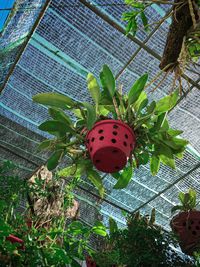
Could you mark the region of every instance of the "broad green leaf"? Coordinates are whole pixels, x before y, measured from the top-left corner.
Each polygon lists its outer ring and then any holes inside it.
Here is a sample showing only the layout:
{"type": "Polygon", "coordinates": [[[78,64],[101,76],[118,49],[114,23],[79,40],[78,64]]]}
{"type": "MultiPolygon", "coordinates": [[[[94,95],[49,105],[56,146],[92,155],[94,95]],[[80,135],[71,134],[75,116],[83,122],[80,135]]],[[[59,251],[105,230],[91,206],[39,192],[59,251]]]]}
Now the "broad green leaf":
{"type": "Polygon", "coordinates": [[[74,134],[75,132],[70,126],[59,121],[55,120],[50,120],[48,121],[47,121],[39,125],[38,127],[40,130],[48,132],[54,134],[55,132],[59,132],[62,136],[63,135],[68,132],[74,134]]]}
{"type": "Polygon", "coordinates": [[[76,171],[76,166],[74,165],[72,165],[67,167],[63,169],[61,169],[61,170],[57,172],[57,175],[60,177],[68,177],[74,175],[76,171]]]}
{"type": "Polygon", "coordinates": [[[154,177],[158,172],[160,167],[160,161],[159,157],[158,157],[154,155],[153,154],[150,160],[150,167],[151,173],[154,177]]]}
{"type": "Polygon", "coordinates": [[[101,176],[96,171],[91,169],[92,170],[87,170],[87,176],[88,178],[94,185],[98,190],[101,197],[103,197],[105,189],[104,189],[101,176]]]}
{"type": "Polygon", "coordinates": [[[73,109],[72,112],[74,113],[77,118],[83,119],[83,117],[81,113],[80,109],[73,109]]]}
{"type": "Polygon", "coordinates": [[[114,186],[113,188],[116,189],[121,189],[125,188],[128,184],[132,177],[133,171],[132,166],[127,166],[129,167],[125,167],[122,172],[121,174],[120,172],[120,177],[117,182],[114,186]]]}
{"type": "Polygon", "coordinates": [[[179,130],[175,130],[170,128],[170,130],[169,128],[167,132],[170,136],[174,137],[179,135],[183,133],[183,131],[179,130]]]}
{"type": "Polygon", "coordinates": [[[86,125],[88,130],[91,130],[96,120],[96,112],[94,107],[90,104],[86,102],[83,103],[84,106],[87,110],[87,120],[86,125]]]}
{"type": "Polygon", "coordinates": [[[68,125],[72,124],[70,119],[61,109],[57,108],[49,108],[49,113],[51,117],[55,120],[68,124],[68,125]]]}
{"type": "Polygon", "coordinates": [[[99,107],[99,114],[105,116],[107,116],[110,111],[108,111],[110,110],[105,107],[108,107],[109,109],[109,106],[101,105],[99,107]]]}
{"type": "Polygon", "coordinates": [[[103,89],[109,92],[109,94],[112,98],[115,94],[116,90],[115,82],[115,79],[112,72],[108,66],[106,65],[104,65],[103,68],[100,73],[100,78],[103,89]]]}
{"type": "Polygon", "coordinates": [[[162,127],[166,118],[167,113],[163,113],[159,115],[157,119],[157,121],[154,126],[154,128],[153,126],[154,131],[159,131],[162,127]]]}
{"type": "Polygon", "coordinates": [[[47,167],[49,171],[53,170],[59,163],[59,162],[63,156],[64,155],[64,151],[62,150],[57,150],[59,151],[55,151],[48,160],[47,163],[47,167]]]}
{"type": "Polygon", "coordinates": [[[56,93],[41,93],[34,96],[33,97],[33,101],[44,105],[55,107],[63,109],[67,109],[70,107],[74,107],[78,104],[75,102],[70,98],[68,96],[56,93]]]}
{"type": "Polygon", "coordinates": [[[173,169],[175,169],[175,162],[172,150],[167,146],[162,144],[158,144],[160,145],[156,145],[156,153],[159,157],[162,163],[172,168],[173,169]]]}
{"type": "Polygon", "coordinates": [[[98,102],[99,104],[101,94],[99,85],[95,77],[92,73],[88,73],[87,80],[88,90],[89,90],[92,97],[95,102],[96,106],[98,106],[98,102]]]}
{"type": "Polygon", "coordinates": [[[163,144],[164,143],[168,146],[175,150],[178,150],[185,147],[189,142],[186,140],[179,138],[171,138],[170,140],[166,140],[164,137],[162,140],[163,144]]]}
{"type": "Polygon", "coordinates": [[[118,227],[116,221],[111,217],[109,217],[109,230],[111,235],[116,232],[118,231],[118,227]]]}
{"type": "Polygon", "coordinates": [[[133,85],[129,92],[128,97],[128,104],[131,105],[136,102],[143,90],[148,79],[148,74],[145,74],[142,76],[137,80],[136,81],[133,85]]]}
{"type": "Polygon", "coordinates": [[[184,204],[185,194],[182,192],[180,192],[178,196],[179,199],[182,204],[184,204]]]}
{"type": "Polygon", "coordinates": [[[159,100],[156,104],[156,108],[155,110],[157,114],[160,114],[168,111],[172,109],[176,104],[179,98],[179,92],[177,89],[175,92],[170,95],[167,96],[159,100]]]}
{"type": "Polygon", "coordinates": [[[148,103],[147,95],[146,92],[142,91],[138,98],[136,102],[135,102],[133,107],[136,112],[139,113],[148,103]]]}
{"type": "Polygon", "coordinates": [[[149,159],[149,153],[144,151],[142,153],[138,154],[137,153],[137,157],[139,165],[144,165],[148,163],[149,159]]]}
{"type": "Polygon", "coordinates": [[[37,149],[40,151],[46,149],[47,149],[52,145],[53,141],[54,140],[44,140],[44,141],[40,143],[37,149]]]}

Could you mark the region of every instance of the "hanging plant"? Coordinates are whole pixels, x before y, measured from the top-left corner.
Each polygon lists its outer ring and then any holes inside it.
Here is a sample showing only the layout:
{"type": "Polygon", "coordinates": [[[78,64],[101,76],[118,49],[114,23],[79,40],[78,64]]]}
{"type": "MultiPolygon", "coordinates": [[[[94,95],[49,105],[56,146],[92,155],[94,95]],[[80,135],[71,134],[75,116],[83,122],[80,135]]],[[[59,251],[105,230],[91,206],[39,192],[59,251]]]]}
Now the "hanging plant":
{"type": "Polygon", "coordinates": [[[189,255],[193,255],[194,250],[199,250],[200,246],[199,235],[200,237],[200,211],[199,211],[195,209],[197,204],[196,201],[196,193],[194,190],[190,189],[187,193],[180,192],[179,195],[179,199],[181,203],[181,205],[174,206],[172,209],[172,213],[178,210],[181,210],[180,211],[177,215],[173,217],[170,224],[172,229],[178,236],[180,242],[180,246],[183,252],[189,255]]]}
{"type": "Polygon", "coordinates": [[[87,79],[88,85],[88,89],[95,103],[93,106],[91,103],[76,101],[67,96],[55,93],[44,93],[38,94],[33,97],[33,101],[44,105],[49,106],[49,113],[53,120],[44,121],[39,127],[40,130],[45,131],[56,137],[52,139],[43,141],[38,148],[43,149],[47,149],[54,152],[47,162],[47,166],[49,170],[54,169],[66,154],[71,160],[71,164],[60,172],[63,176],[86,175],[91,182],[98,188],[102,197],[104,191],[101,176],[97,170],[112,174],[118,180],[113,188],[118,189],[126,187],[131,179],[134,169],[149,162],[152,175],[156,175],[160,167],[160,162],[174,169],[175,169],[175,157],[181,158],[188,142],[178,137],[183,131],[171,129],[167,119],[167,114],[176,104],[178,100],[178,91],[157,101],[149,102],[146,94],[144,88],[148,78],[147,74],[142,75],[133,85],[127,94],[116,88],[116,82],[112,72],[107,65],[104,65],[100,75],[100,79],[101,87],[95,77],[89,72],[87,79]],[[73,113],[75,117],[73,121],[64,111],[69,111],[73,113]]]}
{"type": "Polygon", "coordinates": [[[162,70],[152,81],[158,80],[163,73],[166,72],[158,83],[160,86],[170,72],[174,72],[173,88],[176,81],[178,81],[180,93],[183,91],[181,77],[186,70],[190,71],[198,75],[199,73],[199,67],[198,60],[200,56],[200,36],[199,32],[200,28],[200,0],[168,0],[164,1],[160,0],[141,1],[129,0],[124,0],[125,4],[131,8],[128,12],[124,12],[121,19],[127,21],[126,29],[126,33],[129,34],[135,35],[138,29],[139,17],[143,25],[143,29],[147,32],[149,27],[153,24],[163,23],[166,20],[170,18],[171,22],[168,33],[165,46],[159,67],[162,70]],[[161,20],[152,22],[150,25],[148,19],[146,10],[149,6],[156,5],[164,5],[173,6],[166,15],[161,20]]]}

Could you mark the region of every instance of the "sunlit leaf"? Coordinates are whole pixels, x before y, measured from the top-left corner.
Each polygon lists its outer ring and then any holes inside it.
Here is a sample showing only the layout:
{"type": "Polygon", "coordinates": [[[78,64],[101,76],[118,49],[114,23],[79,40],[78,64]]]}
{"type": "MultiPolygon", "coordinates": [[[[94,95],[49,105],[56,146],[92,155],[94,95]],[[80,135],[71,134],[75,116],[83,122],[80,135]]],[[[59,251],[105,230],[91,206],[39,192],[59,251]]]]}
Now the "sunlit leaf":
{"type": "Polygon", "coordinates": [[[148,78],[148,74],[145,74],[139,78],[133,85],[128,94],[128,104],[131,105],[136,102],[142,92],[144,88],[148,78]]]}
{"type": "Polygon", "coordinates": [[[107,65],[103,65],[103,67],[100,73],[100,78],[103,88],[103,89],[107,91],[112,98],[115,94],[116,90],[115,82],[115,79],[112,72],[108,66],[107,65]]]}

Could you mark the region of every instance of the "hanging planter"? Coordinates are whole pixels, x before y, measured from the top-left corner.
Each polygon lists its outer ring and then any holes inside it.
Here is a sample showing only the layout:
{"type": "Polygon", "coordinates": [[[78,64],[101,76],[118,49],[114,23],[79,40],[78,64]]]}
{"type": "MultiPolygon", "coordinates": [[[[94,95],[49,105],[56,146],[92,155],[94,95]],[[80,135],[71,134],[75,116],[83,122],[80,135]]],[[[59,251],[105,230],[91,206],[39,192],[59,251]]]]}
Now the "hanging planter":
{"type": "Polygon", "coordinates": [[[171,219],[170,225],[174,233],[178,234],[179,242],[180,246],[183,252],[189,255],[193,255],[194,251],[200,248],[200,211],[194,210],[196,205],[196,193],[195,191],[190,189],[188,193],[182,193],[182,191],[179,195],[179,199],[182,205],[180,205],[173,207],[172,212],[177,210],[181,210],[182,211],[171,219]]]}
{"type": "Polygon", "coordinates": [[[86,140],[87,145],[86,145],[92,161],[95,167],[100,171],[107,173],[113,173],[123,169],[127,165],[127,160],[130,156],[133,149],[135,145],[136,139],[133,130],[126,124],[120,121],[116,120],[102,120],[104,121],[97,122],[92,129],[87,133],[86,140]]]}
{"type": "Polygon", "coordinates": [[[192,256],[194,251],[195,251],[200,248],[200,239],[199,241],[200,233],[200,211],[191,211],[193,210],[186,212],[182,212],[175,216],[171,221],[170,225],[172,229],[178,236],[180,240],[180,246],[183,252],[187,254],[192,256]]]}
{"type": "Polygon", "coordinates": [[[142,75],[133,85],[127,94],[123,94],[121,89],[117,90],[115,78],[112,72],[107,65],[104,65],[100,75],[101,86],[93,75],[89,73],[87,79],[88,89],[96,105],[85,102],[82,103],[74,100],[67,96],[55,93],[44,93],[34,96],[33,100],[43,105],[49,106],[49,113],[52,119],[44,122],[39,127],[40,130],[45,131],[56,137],[51,140],[46,140],[40,144],[39,148],[54,151],[47,163],[48,170],[54,169],[66,154],[71,160],[71,164],[61,172],[62,176],[86,176],[95,186],[99,191],[102,197],[104,192],[102,177],[98,171],[111,174],[117,181],[113,188],[117,189],[121,189],[127,186],[133,175],[134,169],[149,162],[152,176],[158,173],[161,163],[175,169],[175,157],[181,158],[188,142],[178,137],[183,132],[170,128],[167,118],[167,113],[176,105],[179,98],[178,90],[156,102],[154,101],[150,103],[144,90],[148,78],[147,74],[142,75]],[[77,117],[74,123],[66,113],[67,109],[77,117]]]}

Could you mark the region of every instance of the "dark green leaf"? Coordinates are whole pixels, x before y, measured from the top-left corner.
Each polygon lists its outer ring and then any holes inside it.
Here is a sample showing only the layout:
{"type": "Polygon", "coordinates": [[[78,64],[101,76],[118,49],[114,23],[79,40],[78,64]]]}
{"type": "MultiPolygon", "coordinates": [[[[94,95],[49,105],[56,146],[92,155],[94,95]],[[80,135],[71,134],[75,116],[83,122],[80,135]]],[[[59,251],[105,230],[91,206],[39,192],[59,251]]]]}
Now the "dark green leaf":
{"type": "Polygon", "coordinates": [[[55,134],[53,133],[58,132],[62,135],[63,135],[68,132],[74,134],[75,132],[70,126],[59,121],[54,120],[51,120],[47,121],[38,126],[39,129],[43,131],[50,132],[48,133],[55,134]]]}
{"type": "Polygon", "coordinates": [[[156,104],[156,110],[157,114],[160,114],[168,111],[172,109],[176,104],[179,98],[179,92],[177,89],[175,92],[170,95],[167,96],[159,100],[156,104]]]}
{"type": "Polygon", "coordinates": [[[118,227],[116,221],[111,217],[109,217],[109,230],[111,235],[116,232],[118,231],[118,227]]]}
{"type": "Polygon", "coordinates": [[[86,102],[83,103],[84,106],[87,110],[87,120],[86,125],[88,130],[91,130],[96,120],[96,112],[94,107],[90,104],[86,102]]]}
{"type": "Polygon", "coordinates": [[[156,145],[156,153],[159,157],[162,163],[172,168],[173,169],[175,169],[175,162],[172,150],[167,146],[162,144],[158,144],[160,145],[156,145]]]}
{"type": "Polygon", "coordinates": [[[144,28],[145,31],[148,31],[148,20],[144,12],[142,11],[140,14],[140,15],[144,28]]]}
{"type": "Polygon", "coordinates": [[[102,71],[100,73],[100,78],[102,85],[103,89],[107,91],[111,97],[112,98],[115,94],[116,90],[115,83],[115,79],[113,75],[111,70],[110,69],[107,65],[104,65],[102,71]]]}
{"type": "Polygon", "coordinates": [[[70,119],[61,109],[55,108],[49,108],[49,113],[51,117],[55,120],[65,123],[69,125],[71,124],[71,120],[70,119]]]}
{"type": "Polygon", "coordinates": [[[59,162],[63,156],[64,155],[64,151],[62,150],[58,150],[57,152],[56,150],[48,160],[47,163],[47,167],[49,171],[53,170],[59,163],[59,162]]]}
{"type": "Polygon", "coordinates": [[[124,168],[122,172],[121,174],[120,172],[120,177],[117,182],[114,186],[113,188],[116,189],[121,189],[125,188],[128,184],[132,177],[133,171],[132,166],[127,166],[129,167],[124,168]]]}
{"type": "Polygon", "coordinates": [[[178,210],[184,210],[183,207],[184,206],[176,205],[178,206],[174,206],[171,210],[171,213],[173,213],[178,210]]]}
{"type": "Polygon", "coordinates": [[[158,157],[154,155],[153,154],[150,160],[150,167],[151,173],[154,177],[158,172],[160,167],[160,161],[159,157],[158,157]]]}
{"type": "Polygon", "coordinates": [[[139,78],[133,85],[129,92],[128,97],[128,104],[131,105],[136,102],[143,90],[148,79],[148,74],[145,74],[139,78]]]}
{"type": "Polygon", "coordinates": [[[37,149],[40,151],[46,149],[48,149],[51,145],[53,141],[54,140],[44,140],[44,141],[40,143],[37,149]]]}
{"type": "Polygon", "coordinates": [[[33,97],[33,101],[44,105],[55,107],[63,109],[67,109],[70,107],[74,107],[76,106],[76,102],[75,102],[70,98],[68,96],[56,93],[41,93],[34,96],[33,97]]]}

